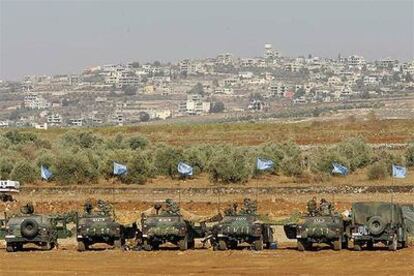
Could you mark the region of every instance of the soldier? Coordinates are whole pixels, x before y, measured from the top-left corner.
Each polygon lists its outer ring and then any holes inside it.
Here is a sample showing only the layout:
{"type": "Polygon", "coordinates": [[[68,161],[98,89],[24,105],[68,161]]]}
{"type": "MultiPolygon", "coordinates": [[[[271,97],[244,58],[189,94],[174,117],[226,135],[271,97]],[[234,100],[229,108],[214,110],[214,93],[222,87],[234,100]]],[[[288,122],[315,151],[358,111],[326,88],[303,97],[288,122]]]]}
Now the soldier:
{"type": "Polygon", "coordinates": [[[321,215],[330,215],[331,213],[331,206],[330,201],[329,203],[326,199],[322,198],[320,202],[319,211],[321,215]]]}
{"type": "Polygon", "coordinates": [[[257,202],[252,200],[248,198],[245,198],[243,202],[243,207],[241,211],[242,213],[247,214],[256,214],[257,210],[257,202]]]}
{"type": "Polygon", "coordinates": [[[237,207],[238,207],[237,203],[233,203],[232,206],[228,206],[230,207],[225,210],[224,211],[225,215],[228,216],[233,216],[237,215],[237,207]]]}
{"type": "Polygon", "coordinates": [[[308,201],[307,206],[308,214],[311,216],[315,216],[317,213],[317,206],[316,197],[313,197],[312,199],[308,201]]]}
{"type": "Polygon", "coordinates": [[[34,212],[34,208],[32,203],[30,202],[27,203],[23,206],[22,206],[20,210],[22,214],[33,214],[34,212]]]}
{"type": "Polygon", "coordinates": [[[177,204],[171,199],[166,199],[166,212],[170,214],[177,215],[179,215],[180,211],[180,210],[177,204]]]}
{"type": "Polygon", "coordinates": [[[101,213],[104,215],[110,215],[112,208],[109,203],[106,202],[102,200],[98,200],[98,208],[99,208],[101,213]]]}
{"type": "Polygon", "coordinates": [[[92,214],[93,206],[91,202],[90,201],[86,201],[84,205],[84,210],[85,214],[89,215],[92,214]]]}
{"type": "Polygon", "coordinates": [[[155,210],[157,215],[158,215],[161,208],[162,207],[160,203],[156,203],[154,204],[154,208],[155,210]]]}

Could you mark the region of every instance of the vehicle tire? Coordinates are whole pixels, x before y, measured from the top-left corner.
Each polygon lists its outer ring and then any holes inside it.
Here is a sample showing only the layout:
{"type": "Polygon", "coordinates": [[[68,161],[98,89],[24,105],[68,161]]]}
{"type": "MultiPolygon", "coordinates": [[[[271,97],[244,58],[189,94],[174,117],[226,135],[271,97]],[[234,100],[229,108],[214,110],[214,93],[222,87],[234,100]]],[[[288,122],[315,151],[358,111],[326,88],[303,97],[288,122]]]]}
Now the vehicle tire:
{"type": "Polygon", "coordinates": [[[384,230],[386,225],[382,217],[378,216],[374,216],[370,218],[367,223],[367,227],[369,231],[372,235],[377,235],[381,234],[384,230]]]}
{"type": "Polygon", "coordinates": [[[224,240],[223,239],[219,240],[218,244],[218,248],[220,251],[224,251],[228,249],[227,244],[228,243],[224,240]]]}
{"type": "Polygon", "coordinates": [[[114,247],[116,249],[121,249],[122,247],[122,241],[121,239],[117,239],[113,241],[114,247]]]}
{"type": "Polygon", "coordinates": [[[259,240],[255,240],[253,243],[253,249],[257,251],[262,251],[263,249],[263,240],[261,239],[257,239],[259,240]]]}
{"type": "Polygon", "coordinates": [[[342,242],[342,248],[344,249],[348,249],[349,247],[348,242],[349,244],[349,241],[347,237],[346,236],[342,242]]]}
{"type": "Polygon", "coordinates": [[[297,247],[298,251],[305,251],[309,249],[310,249],[311,246],[305,241],[301,239],[298,239],[297,242],[297,247]]]}
{"type": "Polygon", "coordinates": [[[336,240],[333,242],[333,249],[336,251],[340,251],[342,248],[342,240],[340,239],[336,240]]]}
{"type": "Polygon", "coordinates": [[[354,243],[353,250],[356,251],[362,251],[362,248],[361,244],[357,243],[354,243]]]}
{"type": "Polygon", "coordinates": [[[393,239],[389,245],[388,248],[391,251],[396,251],[398,248],[398,243],[396,235],[395,237],[394,235],[393,239]]]}
{"type": "Polygon", "coordinates": [[[374,246],[374,245],[373,241],[368,241],[367,244],[367,249],[369,250],[373,250],[374,246]]]}
{"type": "Polygon", "coordinates": [[[82,241],[78,241],[77,248],[78,251],[81,252],[85,251],[87,248],[87,247],[84,241],[80,240],[82,241]]]}
{"type": "Polygon", "coordinates": [[[194,239],[193,239],[189,241],[188,244],[188,249],[194,249],[195,247],[195,243],[194,239]]]}
{"type": "Polygon", "coordinates": [[[12,252],[16,251],[16,249],[15,245],[11,244],[12,243],[7,243],[6,247],[6,251],[8,252],[12,252]]]}
{"type": "Polygon", "coordinates": [[[178,246],[180,251],[184,251],[188,249],[188,238],[186,237],[178,241],[178,246]]]}
{"type": "Polygon", "coordinates": [[[149,241],[145,239],[143,242],[142,248],[146,251],[151,251],[153,247],[152,246],[152,245],[149,241]]]}
{"type": "Polygon", "coordinates": [[[41,246],[42,250],[48,251],[52,249],[52,244],[51,242],[47,242],[41,246]]]}
{"type": "Polygon", "coordinates": [[[39,228],[38,224],[35,220],[31,219],[25,219],[21,224],[21,232],[22,236],[29,239],[35,237],[38,233],[39,228]]]}

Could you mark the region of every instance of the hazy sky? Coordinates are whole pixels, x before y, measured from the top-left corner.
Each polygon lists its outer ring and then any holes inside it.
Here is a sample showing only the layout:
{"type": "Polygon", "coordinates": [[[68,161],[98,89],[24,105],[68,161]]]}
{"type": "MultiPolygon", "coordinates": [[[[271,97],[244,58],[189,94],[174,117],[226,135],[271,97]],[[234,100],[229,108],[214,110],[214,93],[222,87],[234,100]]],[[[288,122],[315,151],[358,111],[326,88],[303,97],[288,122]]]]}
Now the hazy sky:
{"type": "Polygon", "coordinates": [[[10,1],[0,0],[1,19],[0,32],[0,79],[18,79],[28,74],[42,74],[79,72],[83,68],[98,64],[116,63],[136,60],[142,62],[157,60],[174,62],[185,57],[201,57],[214,56],[219,53],[228,52],[241,56],[262,56],[264,42],[269,42],[284,55],[306,55],[310,52],[314,55],[336,57],[339,52],[343,55],[360,54],[369,59],[391,56],[403,60],[414,59],[414,0],[398,1],[200,1],[53,1],[10,1]]]}

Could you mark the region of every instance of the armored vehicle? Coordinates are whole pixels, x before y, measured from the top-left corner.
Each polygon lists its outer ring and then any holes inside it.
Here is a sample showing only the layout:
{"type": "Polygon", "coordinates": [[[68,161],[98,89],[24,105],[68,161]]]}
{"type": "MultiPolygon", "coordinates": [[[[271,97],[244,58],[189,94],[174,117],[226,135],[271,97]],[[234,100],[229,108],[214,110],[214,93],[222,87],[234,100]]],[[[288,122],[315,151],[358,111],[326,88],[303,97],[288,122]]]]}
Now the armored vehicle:
{"type": "Polygon", "coordinates": [[[300,223],[293,223],[284,225],[284,229],[286,234],[289,239],[297,239],[297,247],[299,251],[310,250],[314,243],[324,243],[332,246],[334,250],[340,250],[348,247],[350,218],[344,217],[340,214],[334,212],[331,203],[323,199],[322,198],[320,206],[318,209],[316,203],[316,198],[314,198],[308,202],[308,213],[306,216],[302,217],[300,223]]]}
{"type": "Polygon", "coordinates": [[[235,203],[232,208],[225,210],[225,214],[221,221],[214,225],[211,230],[211,242],[214,250],[220,250],[235,249],[241,243],[247,243],[251,245],[254,250],[262,250],[265,245],[268,249],[273,242],[273,231],[270,225],[260,222],[257,213],[257,207],[256,202],[249,199],[245,199],[243,208],[237,213],[237,206],[235,203]]]}
{"type": "Polygon", "coordinates": [[[104,243],[121,249],[125,242],[123,226],[115,221],[112,216],[110,206],[106,202],[98,201],[98,211],[94,211],[91,203],[87,202],[84,206],[85,212],[76,219],[76,234],[78,246],[78,251],[85,251],[92,245],[96,243],[104,243]]]}
{"type": "Polygon", "coordinates": [[[168,198],[163,207],[160,203],[155,205],[156,214],[147,215],[143,215],[141,220],[142,232],[138,246],[142,246],[143,249],[148,251],[153,250],[158,250],[160,245],[169,242],[178,246],[180,250],[193,249],[195,244],[194,239],[202,234],[194,228],[194,224],[187,220],[181,215],[180,210],[176,203],[168,198]]]}
{"type": "Polygon", "coordinates": [[[359,202],[352,205],[352,227],[351,225],[352,236],[354,243],[354,250],[360,251],[365,244],[368,248],[372,248],[374,244],[380,242],[386,245],[389,249],[394,251],[401,247],[405,247],[407,244],[407,227],[404,220],[401,206],[400,205],[388,202],[359,202]]]}
{"type": "Polygon", "coordinates": [[[17,251],[23,249],[23,245],[31,243],[40,246],[45,250],[49,250],[56,246],[57,246],[58,233],[57,226],[57,220],[50,216],[34,214],[34,209],[32,204],[28,203],[20,209],[22,214],[13,216],[5,219],[6,223],[5,230],[6,250],[9,252],[17,251]]]}
{"type": "Polygon", "coordinates": [[[302,218],[302,222],[297,224],[288,224],[283,226],[286,234],[289,239],[297,239],[297,247],[299,251],[310,250],[314,243],[324,243],[333,246],[333,250],[340,250],[343,248],[347,248],[349,236],[348,220],[343,218],[340,214],[333,214],[325,216],[318,215],[314,216],[307,216],[302,218]]]}

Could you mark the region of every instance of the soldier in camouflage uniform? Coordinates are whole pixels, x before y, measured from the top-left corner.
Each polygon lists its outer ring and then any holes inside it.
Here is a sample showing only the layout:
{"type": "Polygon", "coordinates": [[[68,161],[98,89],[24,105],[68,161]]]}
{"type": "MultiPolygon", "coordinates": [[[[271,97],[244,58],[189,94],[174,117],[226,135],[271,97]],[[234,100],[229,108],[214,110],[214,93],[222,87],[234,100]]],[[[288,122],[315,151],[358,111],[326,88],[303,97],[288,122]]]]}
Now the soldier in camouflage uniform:
{"type": "Polygon", "coordinates": [[[175,215],[180,215],[180,209],[176,202],[175,202],[171,199],[166,199],[165,203],[166,203],[165,209],[164,212],[168,214],[175,215]]]}
{"type": "Polygon", "coordinates": [[[112,206],[109,203],[102,200],[98,200],[98,207],[100,211],[101,214],[106,215],[110,215],[112,210],[112,206]]]}
{"type": "Polygon", "coordinates": [[[243,201],[243,206],[240,213],[243,214],[256,214],[257,212],[257,202],[250,199],[249,198],[245,198],[243,201]]]}
{"type": "Polygon", "coordinates": [[[27,203],[23,206],[20,208],[20,210],[22,214],[33,214],[34,212],[34,208],[32,203],[30,202],[27,203]]]}
{"type": "Polygon", "coordinates": [[[330,215],[332,210],[332,206],[331,203],[326,200],[327,199],[322,198],[320,202],[319,210],[320,214],[325,216],[330,215]]]}
{"type": "Polygon", "coordinates": [[[317,208],[318,210],[317,206],[316,197],[313,197],[312,199],[308,201],[307,206],[307,210],[309,215],[312,216],[316,216],[318,211],[317,208]]]}
{"type": "Polygon", "coordinates": [[[228,206],[230,207],[224,210],[224,214],[227,216],[233,216],[237,215],[237,207],[238,207],[237,203],[233,203],[232,206],[228,206]]]}
{"type": "Polygon", "coordinates": [[[84,213],[88,215],[91,215],[93,210],[93,206],[91,202],[90,201],[86,201],[84,205],[84,213]]]}

